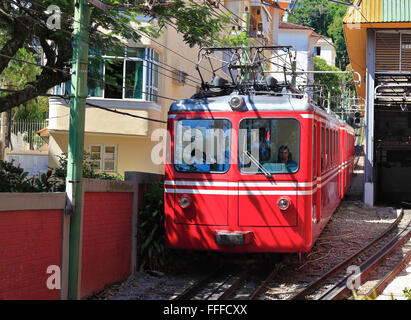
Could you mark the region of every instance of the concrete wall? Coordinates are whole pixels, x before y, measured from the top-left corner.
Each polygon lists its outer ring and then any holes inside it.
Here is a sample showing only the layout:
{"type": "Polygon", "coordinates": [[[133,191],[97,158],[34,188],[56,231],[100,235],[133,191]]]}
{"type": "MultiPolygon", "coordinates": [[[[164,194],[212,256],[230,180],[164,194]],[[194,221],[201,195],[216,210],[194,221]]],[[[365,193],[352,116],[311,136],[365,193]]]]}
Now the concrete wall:
{"type": "Polygon", "coordinates": [[[62,237],[63,210],[65,203],[65,193],[45,194],[28,194],[0,193],[0,300],[20,299],[60,299],[60,290],[50,290],[47,286],[47,279],[51,276],[47,272],[48,267],[55,265],[60,266],[62,258],[61,235],[62,237]]]}
{"type": "MultiPolygon", "coordinates": [[[[70,215],[64,213],[66,193],[0,193],[0,300],[26,299],[37,300],[48,299],[46,300],[67,299],[68,284],[70,215]],[[48,288],[51,275],[53,279],[52,284],[60,284],[59,288],[48,288]],[[54,266],[59,271],[48,272],[49,266],[54,266]]],[[[78,292],[78,297],[83,298],[103,289],[106,285],[124,280],[137,269],[137,216],[139,184],[161,180],[161,175],[152,175],[145,173],[128,172],[126,176],[129,181],[107,181],[88,179],[83,179],[83,204],[81,212],[81,229],[78,292]]]]}
{"type": "Polygon", "coordinates": [[[14,165],[22,168],[31,175],[38,175],[41,173],[48,171],[48,153],[31,152],[27,151],[28,152],[20,151],[12,151],[7,153],[6,160],[10,162],[13,161],[14,165]]]}

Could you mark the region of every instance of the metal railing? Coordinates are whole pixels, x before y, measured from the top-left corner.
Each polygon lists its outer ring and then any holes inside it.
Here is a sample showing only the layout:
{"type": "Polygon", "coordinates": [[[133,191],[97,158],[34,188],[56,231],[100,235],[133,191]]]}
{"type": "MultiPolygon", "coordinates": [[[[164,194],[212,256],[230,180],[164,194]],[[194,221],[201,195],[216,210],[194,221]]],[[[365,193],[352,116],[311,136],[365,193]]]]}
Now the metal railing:
{"type": "Polygon", "coordinates": [[[48,120],[21,120],[17,121],[11,121],[11,144],[10,146],[12,150],[38,150],[47,144],[37,133],[38,131],[47,127],[48,125],[48,120]]]}

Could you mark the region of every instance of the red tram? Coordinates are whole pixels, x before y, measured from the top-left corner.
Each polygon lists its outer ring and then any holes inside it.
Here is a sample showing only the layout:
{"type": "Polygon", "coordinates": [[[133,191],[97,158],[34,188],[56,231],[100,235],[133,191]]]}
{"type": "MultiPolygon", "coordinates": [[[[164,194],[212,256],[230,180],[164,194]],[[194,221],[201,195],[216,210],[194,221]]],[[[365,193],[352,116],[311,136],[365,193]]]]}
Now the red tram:
{"type": "Polygon", "coordinates": [[[171,162],[165,165],[165,225],[167,245],[172,248],[210,250],[230,252],[305,252],[309,251],[337,207],[351,183],[354,155],[354,130],[334,114],[311,103],[309,96],[296,94],[285,87],[275,89],[278,83],[267,77],[265,93],[261,88],[245,95],[233,87],[229,95],[224,89],[217,93],[199,95],[173,103],[168,114],[168,130],[171,137],[171,162]]]}

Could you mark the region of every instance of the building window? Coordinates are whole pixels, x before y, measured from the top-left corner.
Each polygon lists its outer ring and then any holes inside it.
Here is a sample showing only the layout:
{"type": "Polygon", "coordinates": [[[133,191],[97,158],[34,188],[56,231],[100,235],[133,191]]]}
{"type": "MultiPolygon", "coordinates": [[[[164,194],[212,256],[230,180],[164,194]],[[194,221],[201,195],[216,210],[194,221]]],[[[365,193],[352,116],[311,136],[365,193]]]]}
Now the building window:
{"type": "MultiPolygon", "coordinates": [[[[137,99],[158,102],[158,91],[159,81],[158,64],[159,56],[157,52],[149,48],[124,48],[124,56],[119,56],[114,53],[108,53],[102,54],[97,50],[91,49],[88,74],[87,91],[89,97],[94,97],[114,99],[137,99]],[[96,56],[101,58],[92,58],[96,56]]],[[[62,94],[69,95],[71,91],[71,81],[67,82],[55,87],[54,94],[62,94]]]]}
{"type": "Polygon", "coordinates": [[[101,97],[115,99],[139,99],[158,102],[158,86],[159,82],[158,65],[159,54],[152,49],[148,48],[125,48],[124,57],[119,57],[109,53],[102,56],[103,61],[96,61],[94,65],[90,65],[90,74],[96,74],[101,76],[91,77],[92,78],[103,79],[106,83],[90,79],[88,82],[88,95],[92,97],[101,97]]]}
{"type": "Polygon", "coordinates": [[[109,172],[115,172],[117,169],[117,145],[90,144],[89,146],[90,160],[92,165],[95,170],[109,172]]]}
{"type": "Polygon", "coordinates": [[[315,55],[320,56],[321,54],[321,47],[315,47],[314,50],[315,55]]]}

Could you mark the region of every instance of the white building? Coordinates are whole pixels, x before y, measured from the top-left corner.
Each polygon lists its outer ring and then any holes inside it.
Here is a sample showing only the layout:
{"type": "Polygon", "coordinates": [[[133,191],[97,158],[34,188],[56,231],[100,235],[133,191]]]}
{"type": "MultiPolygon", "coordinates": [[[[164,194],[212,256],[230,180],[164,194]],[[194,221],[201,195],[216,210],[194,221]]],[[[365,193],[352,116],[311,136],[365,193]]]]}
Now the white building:
{"type": "Polygon", "coordinates": [[[314,48],[314,53],[317,57],[318,56],[326,61],[328,65],[335,66],[336,54],[336,52],[332,39],[327,37],[321,36],[318,40],[314,48]]]}
{"type": "MultiPolygon", "coordinates": [[[[321,36],[317,34],[313,28],[309,27],[286,22],[279,22],[279,29],[278,44],[281,46],[293,46],[297,52],[296,60],[296,64],[297,71],[314,71],[314,49],[321,36]]],[[[297,78],[296,85],[311,84],[314,82],[314,74],[300,74],[297,78]]],[[[281,74],[275,77],[281,81],[281,74]]],[[[291,76],[287,79],[290,80],[291,76]]]]}
{"type": "MultiPolygon", "coordinates": [[[[336,52],[331,39],[318,34],[315,32],[314,28],[304,26],[282,21],[279,24],[278,45],[283,46],[293,46],[297,52],[296,59],[296,71],[314,71],[314,57],[318,56],[322,58],[330,65],[335,66],[336,52]]],[[[300,73],[296,80],[296,85],[313,84],[314,80],[314,74],[312,73],[304,74],[300,73]]],[[[284,81],[284,76],[280,73],[274,76],[280,81],[284,81]]],[[[289,75],[287,80],[291,81],[291,76],[289,75]]],[[[283,71],[279,67],[278,72],[283,71]]],[[[282,61],[277,61],[281,65],[282,61]]]]}

